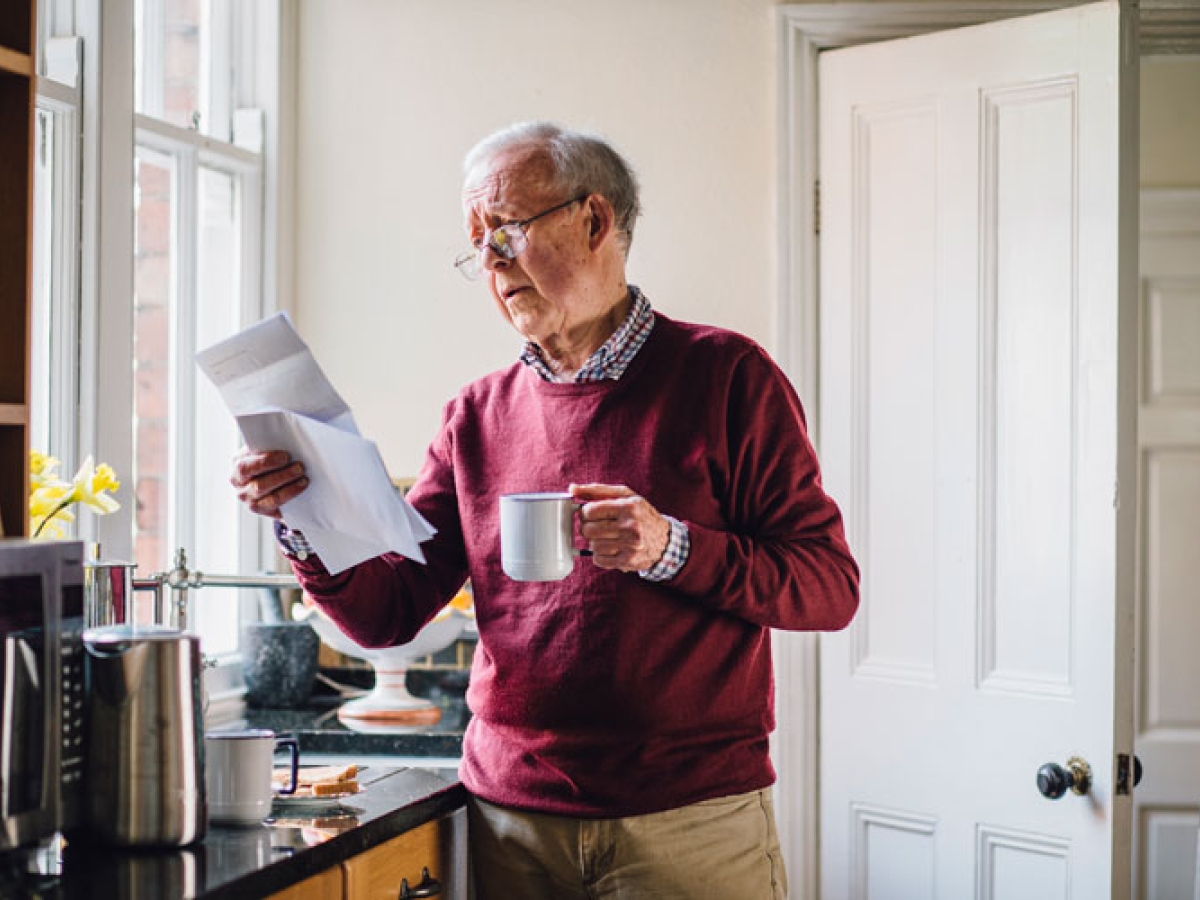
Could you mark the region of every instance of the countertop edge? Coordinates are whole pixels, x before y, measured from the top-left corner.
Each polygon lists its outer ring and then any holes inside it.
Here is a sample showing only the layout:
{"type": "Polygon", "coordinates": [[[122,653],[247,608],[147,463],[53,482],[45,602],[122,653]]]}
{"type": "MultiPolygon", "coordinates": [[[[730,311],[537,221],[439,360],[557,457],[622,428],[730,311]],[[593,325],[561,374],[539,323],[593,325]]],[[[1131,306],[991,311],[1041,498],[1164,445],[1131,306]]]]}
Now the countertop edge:
{"type": "Polygon", "coordinates": [[[203,893],[202,900],[222,900],[252,896],[264,897],[287,888],[404,833],[465,806],[468,791],[458,782],[409,804],[398,808],[326,841],[284,858],[203,893]]]}

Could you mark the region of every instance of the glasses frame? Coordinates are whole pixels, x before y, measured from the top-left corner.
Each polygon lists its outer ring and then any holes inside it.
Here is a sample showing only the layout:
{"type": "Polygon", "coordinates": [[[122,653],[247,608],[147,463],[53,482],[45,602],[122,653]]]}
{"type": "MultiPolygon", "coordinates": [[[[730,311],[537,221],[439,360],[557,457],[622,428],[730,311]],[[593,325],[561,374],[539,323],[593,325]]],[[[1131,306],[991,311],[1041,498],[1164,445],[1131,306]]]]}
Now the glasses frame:
{"type": "Polygon", "coordinates": [[[528,245],[527,229],[533,222],[588,198],[591,193],[583,193],[523,219],[503,223],[485,233],[477,246],[455,258],[453,265],[467,280],[476,280],[483,269],[482,260],[487,250],[491,249],[499,258],[506,260],[516,259],[528,245]],[[503,235],[498,242],[497,235],[503,235]]]}

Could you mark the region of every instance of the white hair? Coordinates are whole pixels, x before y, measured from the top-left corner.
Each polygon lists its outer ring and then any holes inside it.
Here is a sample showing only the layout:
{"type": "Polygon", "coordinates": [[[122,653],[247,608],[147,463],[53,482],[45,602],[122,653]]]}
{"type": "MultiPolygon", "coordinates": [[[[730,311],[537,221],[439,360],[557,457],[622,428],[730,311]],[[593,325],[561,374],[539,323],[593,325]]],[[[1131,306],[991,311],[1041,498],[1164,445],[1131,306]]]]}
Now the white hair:
{"type": "Polygon", "coordinates": [[[597,135],[568,129],[550,122],[534,121],[510,125],[484,138],[465,155],[463,166],[467,179],[478,169],[506,151],[523,147],[544,151],[551,166],[551,184],[567,196],[596,193],[605,197],[613,207],[616,226],[624,254],[628,254],[636,220],[641,212],[638,181],[630,165],[609,142],[597,135]]]}

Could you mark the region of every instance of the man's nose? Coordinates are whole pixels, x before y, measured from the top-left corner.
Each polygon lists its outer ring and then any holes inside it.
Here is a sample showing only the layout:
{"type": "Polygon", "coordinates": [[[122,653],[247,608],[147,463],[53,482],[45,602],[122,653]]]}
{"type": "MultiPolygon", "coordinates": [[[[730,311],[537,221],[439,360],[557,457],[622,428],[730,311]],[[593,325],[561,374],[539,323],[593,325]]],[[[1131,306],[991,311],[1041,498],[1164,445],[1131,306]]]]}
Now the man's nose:
{"type": "Polygon", "coordinates": [[[485,244],[480,252],[480,257],[479,264],[481,269],[486,270],[503,270],[508,268],[513,261],[496,250],[490,242],[485,244]]]}

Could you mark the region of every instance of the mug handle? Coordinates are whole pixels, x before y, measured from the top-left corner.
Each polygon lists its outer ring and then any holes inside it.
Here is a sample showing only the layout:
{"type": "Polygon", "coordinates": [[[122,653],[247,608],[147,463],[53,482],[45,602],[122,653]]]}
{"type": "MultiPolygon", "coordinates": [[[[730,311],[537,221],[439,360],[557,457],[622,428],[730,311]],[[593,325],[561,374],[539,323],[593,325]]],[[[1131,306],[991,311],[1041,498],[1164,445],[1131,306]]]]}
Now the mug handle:
{"type": "MultiPolygon", "coordinates": [[[[593,551],[587,548],[572,547],[572,552],[574,557],[589,557],[593,556],[593,551]]],[[[574,517],[577,524],[579,515],[584,505],[584,501],[573,500],[574,508],[574,517]]]]}
{"type": "Polygon", "coordinates": [[[290,779],[287,787],[278,791],[279,795],[290,795],[295,793],[298,785],[298,776],[299,756],[298,741],[293,738],[281,738],[276,740],[276,750],[285,749],[289,752],[290,772],[290,779]]]}

